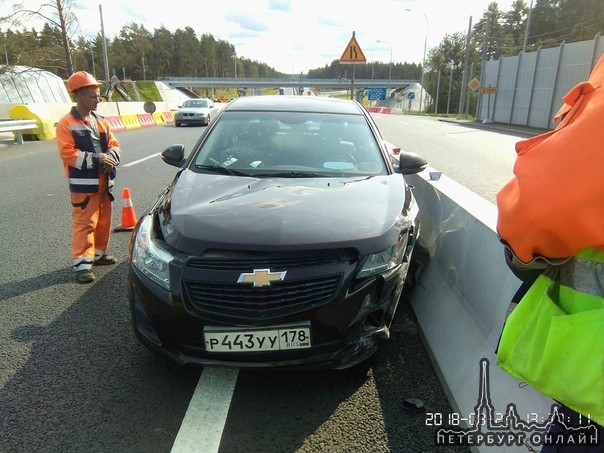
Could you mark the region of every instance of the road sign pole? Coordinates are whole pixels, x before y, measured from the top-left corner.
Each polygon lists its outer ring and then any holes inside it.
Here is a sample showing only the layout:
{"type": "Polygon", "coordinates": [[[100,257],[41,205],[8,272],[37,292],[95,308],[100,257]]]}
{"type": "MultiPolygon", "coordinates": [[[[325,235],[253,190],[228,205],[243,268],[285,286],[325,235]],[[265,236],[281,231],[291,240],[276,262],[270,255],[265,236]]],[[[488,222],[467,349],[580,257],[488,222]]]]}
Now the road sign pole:
{"type": "Polygon", "coordinates": [[[356,66],[357,65],[353,64],[353,68],[351,80],[351,100],[355,99],[354,98],[354,86],[355,72],[356,66]]]}
{"type": "Polygon", "coordinates": [[[354,100],[354,89],[355,67],[355,63],[366,63],[366,59],[357,41],[356,40],[355,33],[353,30],[352,36],[349,42],[340,59],[340,64],[352,64],[353,66],[351,81],[351,91],[350,96],[351,100],[354,100]]]}

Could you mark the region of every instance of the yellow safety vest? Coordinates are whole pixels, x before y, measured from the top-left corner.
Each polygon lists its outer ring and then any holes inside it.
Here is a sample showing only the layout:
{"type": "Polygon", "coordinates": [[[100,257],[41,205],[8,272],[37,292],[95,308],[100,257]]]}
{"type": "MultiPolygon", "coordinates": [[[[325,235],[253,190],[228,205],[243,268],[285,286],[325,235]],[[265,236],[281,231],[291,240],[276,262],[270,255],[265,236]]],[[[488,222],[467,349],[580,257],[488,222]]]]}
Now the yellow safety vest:
{"type": "Polygon", "coordinates": [[[508,373],[526,382],[539,391],[599,424],[604,426],[604,252],[591,248],[582,250],[578,255],[559,266],[550,266],[537,279],[507,319],[503,330],[498,349],[498,365],[508,373]]]}

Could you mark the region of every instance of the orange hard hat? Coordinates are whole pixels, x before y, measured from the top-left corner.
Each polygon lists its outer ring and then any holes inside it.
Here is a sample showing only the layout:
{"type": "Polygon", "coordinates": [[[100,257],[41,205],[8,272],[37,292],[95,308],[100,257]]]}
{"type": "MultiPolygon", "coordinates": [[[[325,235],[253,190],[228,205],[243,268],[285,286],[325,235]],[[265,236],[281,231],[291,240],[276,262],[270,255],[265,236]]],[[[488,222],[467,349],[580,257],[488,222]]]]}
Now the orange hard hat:
{"type": "Polygon", "coordinates": [[[94,77],[94,76],[84,71],[79,71],[72,74],[67,80],[68,90],[72,93],[83,87],[88,87],[93,86],[97,87],[101,85],[94,77]]]}

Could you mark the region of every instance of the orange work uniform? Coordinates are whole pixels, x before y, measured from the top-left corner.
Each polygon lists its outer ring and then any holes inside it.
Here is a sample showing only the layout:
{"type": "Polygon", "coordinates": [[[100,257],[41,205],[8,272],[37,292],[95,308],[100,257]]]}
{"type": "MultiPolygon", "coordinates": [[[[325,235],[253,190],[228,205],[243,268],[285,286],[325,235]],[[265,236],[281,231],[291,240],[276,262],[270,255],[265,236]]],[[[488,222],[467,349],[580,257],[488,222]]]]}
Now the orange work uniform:
{"type": "Polygon", "coordinates": [[[111,131],[105,119],[92,111],[94,122],[88,123],[74,108],[58,121],[56,129],[56,138],[59,152],[69,184],[72,208],[72,254],[74,270],[77,271],[91,268],[95,258],[104,255],[109,242],[112,218],[112,197],[111,192],[116,174],[115,168],[109,173],[105,173],[99,164],[99,153],[110,153],[118,163],[120,155],[119,143],[111,131]]]}
{"type": "Polygon", "coordinates": [[[553,119],[561,121],[553,131],[517,143],[516,150],[518,154],[514,168],[515,177],[497,194],[498,216],[498,233],[522,263],[530,263],[537,257],[562,258],[574,256],[582,249],[592,246],[604,251],[604,56],[602,56],[592,71],[588,81],[578,84],[563,97],[564,104],[553,119]]]}

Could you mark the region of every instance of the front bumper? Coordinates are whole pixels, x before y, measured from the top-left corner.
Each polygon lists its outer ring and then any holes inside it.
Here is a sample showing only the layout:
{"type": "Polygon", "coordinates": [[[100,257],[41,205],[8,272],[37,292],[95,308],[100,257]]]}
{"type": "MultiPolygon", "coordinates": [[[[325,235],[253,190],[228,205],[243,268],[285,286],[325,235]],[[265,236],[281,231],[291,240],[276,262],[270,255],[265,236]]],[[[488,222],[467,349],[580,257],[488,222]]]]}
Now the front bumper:
{"type": "Polygon", "coordinates": [[[187,115],[175,115],[174,119],[176,123],[181,124],[188,124],[195,125],[193,124],[202,125],[206,125],[210,122],[208,116],[204,115],[196,115],[191,114],[187,115]]]}
{"type": "Polygon", "coordinates": [[[129,300],[134,329],[139,339],[153,351],[183,365],[219,366],[241,368],[325,368],[336,369],[347,368],[365,360],[375,353],[380,342],[389,337],[389,330],[403,286],[409,263],[405,262],[387,274],[369,279],[356,286],[346,284],[354,269],[344,270],[341,284],[335,297],[323,305],[290,315],[281,314],[269,320],[256,319],[231,321],[227,319],[211,319],[212,315],[202,316],[190,303],[185,284],[182,283],[182,269],[171,269],[172,293],[167,291],[150,281],[135,268],[130,265],[128,280],[129,300]],[[310,323],[313,347],[307,349],[261,352],[232,352],[226,353],[210,352],[206,350],[203,337],[204,326],[253,328],[294,323],[310,323]]]}

